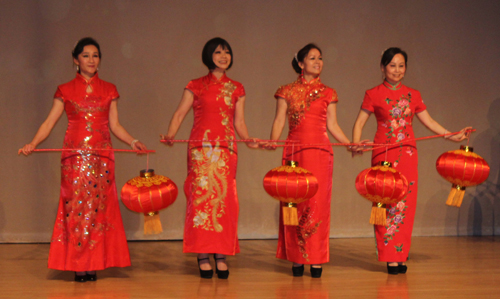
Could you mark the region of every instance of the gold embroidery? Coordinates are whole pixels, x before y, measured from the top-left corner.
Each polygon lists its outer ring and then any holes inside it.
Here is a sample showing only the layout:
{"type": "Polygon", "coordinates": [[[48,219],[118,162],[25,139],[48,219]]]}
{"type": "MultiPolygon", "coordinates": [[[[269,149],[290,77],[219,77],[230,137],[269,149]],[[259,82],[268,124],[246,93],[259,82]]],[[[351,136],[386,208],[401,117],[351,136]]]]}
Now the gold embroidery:
{"type": "Polygon", "coordinates": [[[302,78],[299,77],[298,80],[286,86],[281,87],[279,91],[284,90],[285,87],[288,87],[287,93],[285,98],[287,102],[288,106],[288,118],[290,126],[290,129],[297,127],[305,117],[305,112],[309,110],[311,104],[318,99],[323,96],[323,92],[327,87],[318,80],[310,84],[302,83],[302,78]]]}
{"type": "MultiPolygon", "coordinates": [[[[224,83],[219,95],[215,100],[223,99],[225,104],[226,104],[228,109],[220,108],[220,114],[222,117],[221,123],[224,127],[226,136],[225,137],[226,140],[234,140],[233,131],[232,126],[233,124],[229,115],[228,116],[228,111],[234,113],[233,105],[232,96],[237,87],[235,84],[230,81],[225,83],[224,83]]],[[[233,154],[234,144],[231,142],[227,144],[231,154],[233,154]]]]}
{"type": "Polygon", "coordinates": [[[309,256],[307,252],[306,244],[308,239],[312,237],[316,232],[322,221],[314,223],[314,220],[311,215],[312,213],[310,212],[311,208],[307,207],[301,216],[299,222],[299,226],[297,226],[297,238],[298,242],[299,250],[302,254],[302,257],[308,261],[309,261],[309,256]]]}
{"type": "MultiPolygon", "coordinates": [[[[193,182],[192,189],[198,198],[194,202],[195,209],[199,207],[196,211],[193,221],[194,227],[217,232],[220,232],[224,229],[218,221],[225,213],[225,199],[228,187],[227,184],[228,163],[229,159],[227,152],[221,149],[217,141],[214,146],[209,142],[202,142],[203,146],[201,150],[191,149],[191,159],[196,177],[193,182]]],[[[211,130],[206,130],[204,134],[204,139],[209,139],[208,134],[211,130]]]]}

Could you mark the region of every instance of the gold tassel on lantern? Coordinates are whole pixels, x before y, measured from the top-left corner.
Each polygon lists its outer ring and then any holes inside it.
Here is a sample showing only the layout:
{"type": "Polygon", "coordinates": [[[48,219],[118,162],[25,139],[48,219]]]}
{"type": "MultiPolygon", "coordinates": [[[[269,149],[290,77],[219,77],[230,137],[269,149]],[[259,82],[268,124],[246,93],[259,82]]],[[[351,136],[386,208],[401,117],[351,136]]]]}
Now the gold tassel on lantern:
{"type": "Polygon", "coordinates": [[[287,203],[287,206],[283,206],[282,209],[283,214],[282,212],[283,221],[284,225],[291,225],[296,226],[299,224],[298,221],[297,204],[295,203],[287,203]]]}
{"type": "Polygon", "coordinates": [[[372,207],[369,223],[375,225],[386,225],[386,205],[382,203],[374,203],[372,207]]]}
{"type": "Polygon", "coordinates": [[[465,187],[462,187],[456,184],[453,184],[450,193],[446,202],[446,205],[451,206],[460,207],[462,203],[465,193],[465,187]]]}
{"type": "Polygon", "coordinates": [[[162,232],[164,232],[163,231],[160,219],[159,214],[158,212],[151,212],[149,213],[145,213],[144,216],[144,233],[145,235],[152,234],[158,234],[162,232]]]}

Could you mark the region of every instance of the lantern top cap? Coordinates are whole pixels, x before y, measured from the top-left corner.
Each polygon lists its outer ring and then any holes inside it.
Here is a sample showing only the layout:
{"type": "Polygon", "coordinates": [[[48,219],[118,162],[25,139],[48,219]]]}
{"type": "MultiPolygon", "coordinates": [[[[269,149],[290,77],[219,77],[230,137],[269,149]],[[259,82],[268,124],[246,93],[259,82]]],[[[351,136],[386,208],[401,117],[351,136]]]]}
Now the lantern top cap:
{"type": "Polygon", "coordinates": [[[299,165],[300,164],[296,161],[295,161],[290,160],[286,162],[286,165],[289,166],[294,167],[298,167],[299,165]]]}
{"type": "Polygon", "coordinates": [[[154,169],[145,169],[140,171],[140,177],[151,177],[155,176],[154,169]]]}
{"type": "Polygon", "coordinates": [[[473,147],[471,147],[466,145],[462,145],[461,144],[460,149],[465,151],[466,152],[473,152],[473,147]]]}
{"type": "Polygon", "coordinates": [[[392,163],[387,161],[380,161],[379,164],[381,166],[392,167],[392,163]]]}

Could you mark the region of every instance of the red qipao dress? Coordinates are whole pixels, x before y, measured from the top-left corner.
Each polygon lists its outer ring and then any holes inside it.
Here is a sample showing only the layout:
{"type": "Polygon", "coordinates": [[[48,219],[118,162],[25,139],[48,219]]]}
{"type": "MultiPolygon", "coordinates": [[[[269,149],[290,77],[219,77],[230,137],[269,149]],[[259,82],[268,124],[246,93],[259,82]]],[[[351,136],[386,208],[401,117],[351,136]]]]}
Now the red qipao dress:
{"type": "Polygon", "coordinates": [[[61,161],[61,185],[60,200],[50,248],[48,267],[52,269],[78,271],[100,270],[110,267],[121,267],[130,266],[129,252],[118,203],[114,171],[114,156],[112,151],[90,151],[94,148],[112,148],[109,129],[109,110],[111,102],[119,97],[115,86],[100,79],[97,74],[88,81],[78,73],[75,79],[58,87],[54,97],[63,100],[68,122],[63,148],[89,149],[84,151],[63,151],[61,161]],[[89,85],[92,92],[87,92],[89,85]]]}
{"type": "Polygon", "coordinates": [[[236,143],[224,141],[235,139],[233,122],[236,103],[240,97],[245,95],[243,85],[228,78],[225,74],[219,79],[211,73],[203,77],[190,81],[186,88],[192,92],[194,96],[193,106],[194,122],[190,137],[191,140],[222,140],[206,142],[189,142],[188,147],[188,175],[184,185],[184,189],[187,201],[183,248],[183,252],[206,253],[218,253],[228,255],[234,255],[240,251],[237,234],[237,228],[239,208],[236,186],[237,148],[236,143]]]}
{"type": "Polygon", "coordinates": [[[406,139],[414,139],[414,135],[412,125],[415,114],[424,111],[426,107],[418,91],[405,86],[400,82],[394,86],[384,80],[384,83],[366,92],[361,108],[374,113],[377,121],[377,130],[374,140],[375,144],[402,142],[400,145],[389,147],[386,154],[386,148],[380,148],[373,151],[372,156],[372,166],[376,165],[381,161],[388,161],[392,163],[394,168],[401,172],[407,179],[410,185],[408,195],[398,203],[391,205],[387,205],[387,221],[385,226],[375,225],[377,249],[379,261],[390,262],[403,262],[407,260],[410,249],[412,232],[416,207],[418,180],[418,156],[415,141],[404,142],[406,139]]]}
{"type": "MultiPolygon", "coordinates": [[[[297,205],[299,226],[284,226],[282,220],[281,208],[277,257],[301,264],[321,264],[329,262],[330,203],[331,198],[333,163],[333,151],[331,146],[311,146],[305,145],[303,146],[286,147],[283,153],[283,164],[290,160],[298,161],[299,167],[307,169],[318,179],[319,189],[314,197],[297,205]]],[[[315,79],[308,83],[300,76],[295,82],[280,87],[275,94],[275,99],[282,98],[286,100],[289,129],[287,140],[295,140],[302,144],[330,143],[327,133],[326,119],[328,105],[338,102],[336,91],[322,83],[319,78],[315,79]]]]}

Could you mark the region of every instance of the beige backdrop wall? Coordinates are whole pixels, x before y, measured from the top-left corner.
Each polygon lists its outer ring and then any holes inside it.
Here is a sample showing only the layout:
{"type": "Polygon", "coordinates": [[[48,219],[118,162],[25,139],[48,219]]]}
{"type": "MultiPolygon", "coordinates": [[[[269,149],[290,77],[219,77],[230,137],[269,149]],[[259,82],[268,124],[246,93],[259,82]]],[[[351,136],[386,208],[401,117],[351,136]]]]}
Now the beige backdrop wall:
{"type": "MultiPolygon", "coordinates": [[[[36,153],[29,157],[16,156],[17,150],[31,139],[49,112],[56,86],[75,77],[70,54],[75,41],[85,36],[92,36],[100,42],[103,55],[100,77],[117,85],[120,94],[119,107],[120,120],[130,133],[158,152],[149,158],[149,164],[156,172],[170,177],[182,188],[186,173],[186,144],[177,144],[170,148],[159,143],[159,134],[166,132],[168,122],[188,81],[208,73],[201,61],[201,50],[207,40],[216,36],[225,37],[234,50],[234,66],[229,72],[230,77],[243,83],[247,92],[246,116],[251,135],[261,138],[268,138],[274,114],[274,93],[279,86],[297,78],[290,65],[295,52],[310,41],[322,46],[325,63],[321,81],[337,90],[339,96],[338,117],[340,125],[349,137],[365,91],[381,82],[379,63],[381,52],[388,47],[400,46],[410,54],[405,84],[420,90],[432,116],[451,131],[470,125],[477,129],[471,140],[476,152],[488,160],[492,169],[489,181],[477,188],[469,188],[461,209],[447,207],[444,202],[451,185],[439,177],[435,170],[435,160],[442,152],[458,148],[458,144],[440,139],[419,142],[420,165],[420,186],[414,235],[492,235],[500,232],[499,174],[500,124],[500,29],[500,2],[487,0],[459,1],[344,0],[340,1],[117,1],[23,1],[0,1],[0,144],[0,242],[30,242],[49,241],[55,217],[59,195],[60,173],[60,153],[36,153]]],[[[242,145],[240,149],[237,181],[240,204],[239,238],[275,238],[277,234],[278,204],[265,194],[261,181],[267,171],[280,163],[281,151],[251,150],[242,145]]],[[[331,237],[371,237],[374,229],[368,224],[370,204],[355,193],[354,180],[359,172],[370,165],[370,155],[352,159],[344,148],[335,148],[331,227],[331,237]]],[[[160,214],[165,232],[156,236],[143,236],[141,217],[122,206],[121,210],[128,239],[182,239],[185,204],[185,195],[181,192],[174,205],[160,214]]],[[[120,153],[116,155],[116,181],[119,188],[146,166],[146,157],[120,153]]],[[[61,148],[67,121],[64,115],[49,137],[39,148],[61,148]]],[[[188,138],[192,122],[190,113],[176,137],[188,138]]],[[[373,138],[375,130],[375,120],[372,116],[362,137],[373,138]]],[[[432,134],[417,121],[415,125],[416,137],[432,134]]],[[[114,139],[115,148],[129,148],[126,144],[114,139]]]]}

